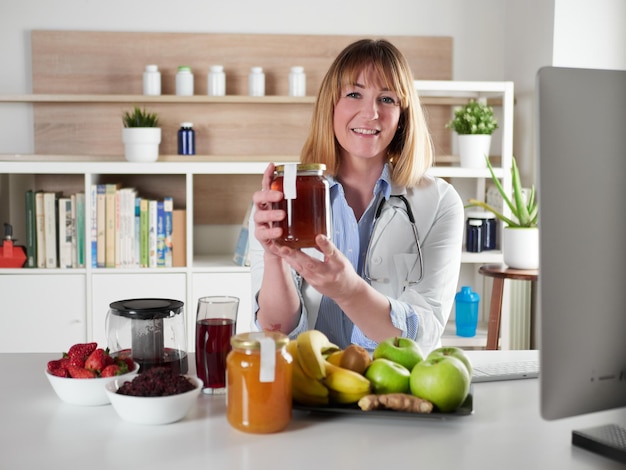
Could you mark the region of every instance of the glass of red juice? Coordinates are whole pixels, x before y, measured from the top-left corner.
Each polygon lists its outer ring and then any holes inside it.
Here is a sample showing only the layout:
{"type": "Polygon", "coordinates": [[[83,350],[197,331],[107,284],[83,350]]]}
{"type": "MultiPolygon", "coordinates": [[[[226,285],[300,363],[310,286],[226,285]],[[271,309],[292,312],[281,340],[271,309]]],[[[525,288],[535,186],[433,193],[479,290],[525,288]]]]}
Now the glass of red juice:
{"type": "Polygon", "coordinates": [[[207,394],[225,394],[226,378],[226,358],[231,349],[230,339],[235,333],[239,298],[231,296],[206,296],[198,299],[196,321],[196,339],[195,343],[197,376],[203,381],[203,392],[207,394]]]}

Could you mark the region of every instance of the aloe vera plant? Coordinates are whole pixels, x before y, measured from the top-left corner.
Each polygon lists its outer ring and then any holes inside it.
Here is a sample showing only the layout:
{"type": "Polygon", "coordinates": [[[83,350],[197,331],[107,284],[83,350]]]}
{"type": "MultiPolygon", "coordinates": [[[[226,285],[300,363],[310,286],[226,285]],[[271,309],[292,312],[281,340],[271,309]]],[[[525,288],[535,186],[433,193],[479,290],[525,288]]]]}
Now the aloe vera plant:
{"type": "Polygon", "coordinates": [[[157,113],[150,113],[143,109],[143,110],[137,106],[135,106],[132,112],[125,112],[123,116],[123,123],[124,127],[130,128],[139,127],[157,127],[159,121],[157,113]]]}
{"type": "Polygon", "coordinates": [[[527,198],[524,196],[524,192],[522,187],[518,169],[515,158],[513,158],[511,170],[512,180],[512,196],[510,197],[505,191],[495,174],[491,164],[487,158],[487,165],[491,174],[493,181],[512,214],[512,218],[507,217],[502,213],[487,203],[474,199],[470,199],[469,204],[465,207],[480,207],[492,213],[509,227],[518,228],[526,228],[537,227],[538,215],[538,205],[534,184],[531,188],[527,198]]]}

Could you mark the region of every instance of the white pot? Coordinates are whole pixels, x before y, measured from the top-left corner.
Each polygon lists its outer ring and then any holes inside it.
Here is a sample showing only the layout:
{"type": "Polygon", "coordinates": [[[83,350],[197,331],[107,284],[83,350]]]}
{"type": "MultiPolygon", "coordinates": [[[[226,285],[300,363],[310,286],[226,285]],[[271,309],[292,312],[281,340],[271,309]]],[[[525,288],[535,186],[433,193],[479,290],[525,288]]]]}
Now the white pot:
{"type": "Polygon", "coordinates": [[[458,137],[460,161],[461,167],[468,168],[478,168],[482,169],[487,167],[485,157],[488,157],[490,152],[491,139],[492,135],[476,134],[459,134],[458,137]]]}
{"type": "Polygon", "coordinates": [[[517,228],[505,227],[503,234],[503,252],[504,262],[508,267],[516,269],[539,269],[539,229],[535,227],[533,228],[517,228]]]}
{"type": "Polygon", "coordinates": [[[122,128],[122,137],[125,148],[125,156],[128,161],[135,162],[153,162],[157,160],[159,155],[159,145],[161,141],[161,128],[149,127],[143,128],[138,127],[134,128],[122,128]]]}

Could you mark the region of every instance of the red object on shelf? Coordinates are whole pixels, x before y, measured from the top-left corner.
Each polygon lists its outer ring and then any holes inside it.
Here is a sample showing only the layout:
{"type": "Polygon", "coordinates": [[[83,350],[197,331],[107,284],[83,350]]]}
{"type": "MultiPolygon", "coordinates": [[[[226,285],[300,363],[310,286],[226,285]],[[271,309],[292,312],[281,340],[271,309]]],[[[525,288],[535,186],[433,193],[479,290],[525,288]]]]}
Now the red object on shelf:
{"type": "Polygon", "coordinates": [[[5,223],[5,237],[0,247],[0,268],[20,268],[25,265],[27,257],[25,247],[14,245],[12,235],[12,226],[5,223]]]}

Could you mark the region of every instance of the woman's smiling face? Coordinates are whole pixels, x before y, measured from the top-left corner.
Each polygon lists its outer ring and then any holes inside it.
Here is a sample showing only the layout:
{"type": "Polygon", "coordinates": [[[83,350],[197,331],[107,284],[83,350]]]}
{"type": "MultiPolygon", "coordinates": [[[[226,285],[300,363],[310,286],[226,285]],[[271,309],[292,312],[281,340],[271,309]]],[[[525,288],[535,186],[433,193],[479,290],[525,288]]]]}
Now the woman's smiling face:
{"type": "Polygon", "coordinates": [[[334,108],[333,124],[335,135],[342,149],[343,158],[349,157],[369,159],[385,159],[387,149],[397,130],[401,112],[398,97],[396,93],[386,88],[384,83],[372,68],[365,68],[358,76],[356,83],[347,84],[342,87],[340,97],[334,108]]]}

